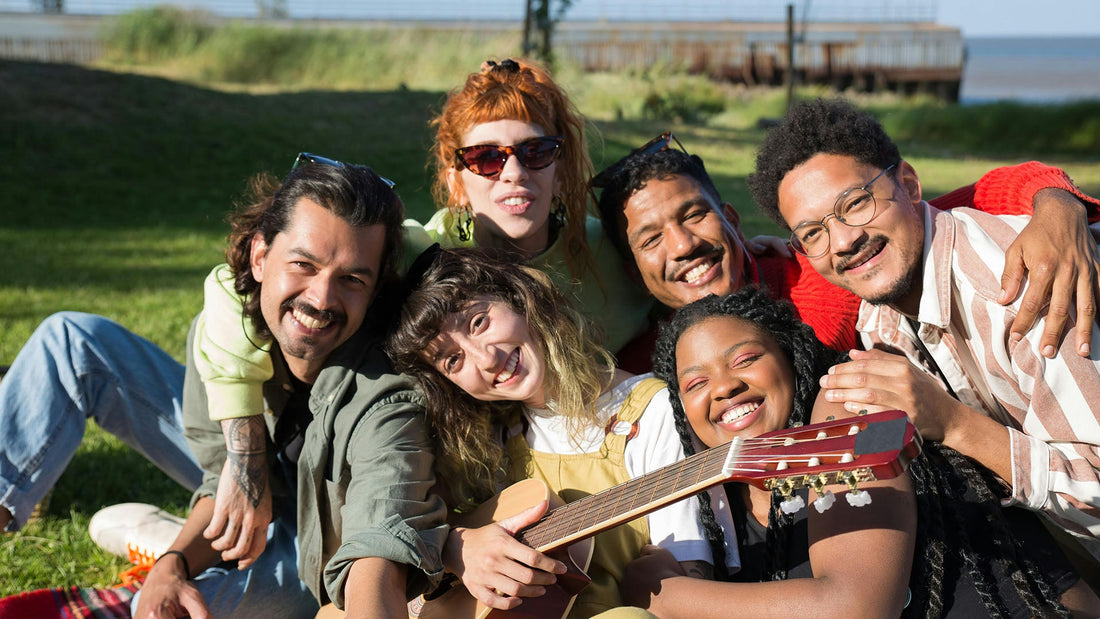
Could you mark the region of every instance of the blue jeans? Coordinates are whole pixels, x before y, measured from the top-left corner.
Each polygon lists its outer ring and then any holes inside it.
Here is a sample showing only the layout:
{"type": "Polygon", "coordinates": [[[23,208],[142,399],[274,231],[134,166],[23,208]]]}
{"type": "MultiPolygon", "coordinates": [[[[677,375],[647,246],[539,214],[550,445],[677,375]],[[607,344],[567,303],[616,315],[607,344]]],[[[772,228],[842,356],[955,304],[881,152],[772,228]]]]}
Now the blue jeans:
{"type": "MultiPolygon", "coordinates": [[[[299,577],[297,569],[299,552],[296,531],[296,506],[289,501],[268,526],[266,547],[256,561],[246,570],[237,570],[235,562],[223,563],[207,569],[190,581],[199,591],[212,616],[216,618],[247,617],[262,617],[266,619],[287,619],[312,618],[319,609],[319,604],[299,577]]],[[[136,613],[141,591],[131,601],[131,613],[136,613]]]]}
{"type": "Polygon", "coordinates": [[[0,385],[0,504],[14,516],[7,530],[19,530],[35,506],[55,484],[81,443],[88,417],[147,458],[182,486],[192,491],[201,484],[202,472],[184,439],[181,407],[184,367],[157,346],[104,317],[74,312],[61,312],[44,320],[21,350],[0,385]]]}
{"type": "MultiPolygon", "coordinates": [[[[64,312],[51,315],[36,329],[0,383],[0,503],[14,515],[9,530],[21,529],[33,508],[59,478],[82,440],[87,418],[93,418],[103,428],[146,457],[183,486],[192,491],[201,484],[202,472],[184,439],[181,404],[185,368],[157,346],[108,319],[90,314],[64,312]]],[[[248,616],[281,617],[312,617],[319,605],[298,577],[295,504],[291,500],[269,526],[267,548],[253,566],[243,572],[228,564],[207,569],[193,581],[216,616],[237,616],[246,611],[248,616]]],[[[282,469],[291,483],[297,482],[293,464],[282,469]]]]}

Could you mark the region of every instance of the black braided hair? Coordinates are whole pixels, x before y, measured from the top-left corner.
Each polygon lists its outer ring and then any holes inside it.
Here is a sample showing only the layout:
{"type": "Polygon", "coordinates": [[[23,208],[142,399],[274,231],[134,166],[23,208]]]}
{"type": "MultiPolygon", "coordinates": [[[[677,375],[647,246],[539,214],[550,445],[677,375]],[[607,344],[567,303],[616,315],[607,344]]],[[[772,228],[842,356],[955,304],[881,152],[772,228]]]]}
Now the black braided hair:
{"type": "MultiPolygon", "coordinates": [[[[753,323],[763,332],[771,335],[792,364],[795,381],[794,405],[787,427],[804,424],[808,421],[818,389],[816,377],[823,375],[838,359],[839,353],[828,349],[815,337],[811,328],[800,321],[789,304],[773,301],[762,289],[747,287],[724,297],[710,296],[681,308],[667,324],[662,324],[654,355],[654,374],[668,384],[670,401],[674,413],[675,423],[685,454],[691,456],[695,451],[685,412],[678,396],[679,389],[675,366],[675,345],[683,333],[690,327],[711,316],[734,316],[753,323]]],[[[698,494],[701,507],[701,521],[713,553],[716,577],[725,574],[725,540],[712,508],[707,492],[698,494]]],[[[785,552],[789,533],[794,520],[792,516],[781,513],[776,506],[779,499],[773,498],[773,507],[769,513],[768,548],[785,552]]],[[[739,492],[728,492],[733,510],[736,515],[744,511],[739,492]]],[[[784,568],[779,574],[768,573],[770,579],[783,580],[787,574],[784,568]]],[[[783,562],[770,560],[773,565],[781,566],[783,562]]]]}
{"type": "MultiPolygon", "coordinates": [[[[1011,594],[1034,616],[1069,616],[1044,574],[1019,545],[1000,504],[1003,488],[990,472],[959,453],[940,444],[925,442],[922,455],[911,463],[908,471],[913,481],[918,507],[917,531],[910,587],[913,596],[904,613],[905,617],[942,617],[953,587],[964,570],[978,592],[979,599],[990,617],[1006,616],[1009,611],[992,566],[1008,576],[1011,594]],[[982,517],[976,522],[957,507],[969,488],[982,517]],[[976,550],[974,540],[979,537],[993,540],[993,554],[976,550]]],[[[685,454],[694,454],[694,443],[679,395],[675,355],[676,342],[688,328],[712,316],[733,316],[749,322],[771,336],[792,363],[795,380],[793,409],[787,424],[788,428],[807,423],[819,389],[818,379],[831,365],[846,360],[846,355],[828,349],[815,336],[811,328],[798,320],[790,303],[771,299],[763,290],[748,286],[725,297],[710,296],[681,308],[668,323],[661,326],[654,356],[654,373],[667,383],[676,426],[685,454]]],[[[768,552],[761,580],[782,580],[787,577],[785,561],[794,518],[777,509],[781,497],[775,491],[769,513],[766,544],[768,552]]],[[[706,493],[700,493],[701,520],[711,546],[718,577],[724,574],[725,540],[706,493]]],[[[727,492],[737,533],[744,539],[746,512],[739,489],[728,483],[727,492]]]]}

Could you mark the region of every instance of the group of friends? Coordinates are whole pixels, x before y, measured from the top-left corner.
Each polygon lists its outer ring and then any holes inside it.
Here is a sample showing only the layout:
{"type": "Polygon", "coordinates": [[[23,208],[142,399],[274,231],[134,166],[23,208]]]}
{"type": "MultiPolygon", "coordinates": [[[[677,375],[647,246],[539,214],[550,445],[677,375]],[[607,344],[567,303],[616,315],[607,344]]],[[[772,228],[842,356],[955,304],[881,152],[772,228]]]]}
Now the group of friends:
{"type": "Polygon", "coordinates": [[[506,610],[543,603],[571,570],[561,555],[541,553],[517,538],[549,509],[540,498],[497,521],[472,518],[511,483],[535,477],[568,502],[613,487],[733,439],[881,410],[904,410],[923,438],[923,451],[903,475],[830,491],[868,494],[870,505],[840,500],[827,510],[785,508],[791,497],[743,483],[723,484],[596,535],[586,586],[567,610],[569,617],[850,616],[1100,616],[1100,348],[1096,246],[1088,224],[1100,220],[1100,202],[1080,192],[1061,170],[1035,162],[995,169],[972,185],[926,202],[916,170],[873,117],[838,99],[799,102],[765,138],[748,184],[757,205],[791,235],[783,246],[742,235],[738,210],[722,200],[702,161],[667,133],[594,175],[580,114],[545,70],[526,61],[487,62],[448,97],[434,122],[434,195],[441,208],[426,224],[407,219],[393,183],[369,168],[302,152],[285,178],[255,177],[251,202],[233,215],[226,260],[204,282],[205,305],[188,333],[186,365],[107,318],[71,312],[53,314],[32,335],[0,385],[0,526],[17,531],[74,454],[90,417],[195,493],[182,532],[152,567],[133,605],[134,617],[313,617],[319,610],[357,617],[459,616],[435,594],[458,583],[483,607],[506,610]]]}

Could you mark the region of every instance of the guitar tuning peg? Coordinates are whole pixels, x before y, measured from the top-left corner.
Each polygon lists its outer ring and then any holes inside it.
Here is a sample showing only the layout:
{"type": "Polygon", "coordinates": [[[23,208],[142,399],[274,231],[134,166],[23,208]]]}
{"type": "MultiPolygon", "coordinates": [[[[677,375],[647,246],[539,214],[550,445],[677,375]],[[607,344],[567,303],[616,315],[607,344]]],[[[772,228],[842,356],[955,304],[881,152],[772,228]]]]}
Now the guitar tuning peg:
{"type": "Polygon", "coordinates": [[[856,507],[861,507],[871,503],[871,498],[869,493],[858,489],[858,482],[856,477],[850,470],[842,475],[841,480],[848,486],[850,490],[846,495],[846,499],[851,506],[856,507]]]}
{"type": "Polygon", "coordinates": [[[831,491],[826,491],[823,493],[819,493],[818,498],[813,501],[813,504],[818,513],[822,513],[830,508],[836,501],[834,493],[831,491]]]}
{"type": "Polygon", "coordinates": [[[780,503],[780,508],[784,514],[793,514],[805,507],[805,501],[801,495],[790,496],[780,503]]]}
{"type": "Polygon", "coordinates": [[[854,490],[846,494],[846,499],[849,504],[854,507],[860,507],[865,506],[871,503],[871,496],[867,491],[861,490],[854,490]]]}

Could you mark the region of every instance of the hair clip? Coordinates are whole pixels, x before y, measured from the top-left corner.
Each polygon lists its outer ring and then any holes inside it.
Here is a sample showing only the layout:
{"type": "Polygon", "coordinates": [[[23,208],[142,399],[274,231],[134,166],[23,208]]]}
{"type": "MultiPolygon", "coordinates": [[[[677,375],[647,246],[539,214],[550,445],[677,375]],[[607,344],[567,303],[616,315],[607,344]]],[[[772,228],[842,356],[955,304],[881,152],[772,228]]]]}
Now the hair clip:
{"type": "Polygon", "coordinates": [[[510,58],[498,62],[493,60],[488,60],[483,63],[481,69],[484,74],[498,69],[503,71],[512,72],[518,72],[521,68],[518,62],[510,58]]]}

